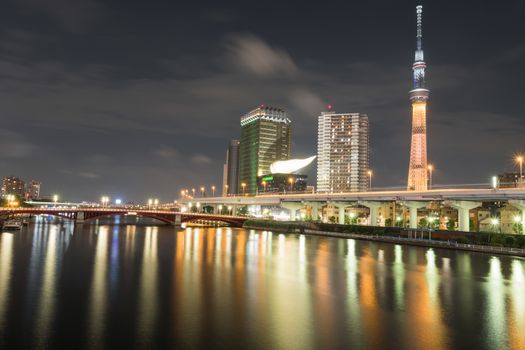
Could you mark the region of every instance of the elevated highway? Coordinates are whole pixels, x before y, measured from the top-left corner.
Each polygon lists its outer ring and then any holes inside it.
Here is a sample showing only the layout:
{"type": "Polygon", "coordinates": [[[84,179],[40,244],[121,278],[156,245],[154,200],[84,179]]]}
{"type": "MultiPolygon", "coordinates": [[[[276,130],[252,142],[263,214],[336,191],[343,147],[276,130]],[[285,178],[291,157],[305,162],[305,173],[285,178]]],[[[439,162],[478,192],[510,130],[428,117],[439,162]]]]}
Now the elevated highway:
{"type": "Polygon", "coordinates": [[[317,217],[318,210],[324,205],[331,204],[339,208],[339,223],[344,223],[344,217],[345,207],[357,204],[370,208],[369,220],[371,224],[377,222],[377,218],[380,207],[392,202],[400,204],[409,208],[410,216],[410,228],[417,228],[417,210],[426,207],[431,202],[441,202],[458,211],[458,221],[460,230],[465,231],[470,230],[469,217],[469,211],[482,205],[483,202],[505,202],[511,204],[521,211],[523,219],[522,223],[525,228],[525,187],[523,188],[506,188],[502,189],[486,188],[457,188],[435,189],[423,191],[390,190],[384,191],[333,193],[269,194],[250,196],[209,197],[188,199],[181,199],[180,203],[184,205],[214,206],[225,206],[232,207],[234,212],[237,207],[250,205],[271,206],[279,206],[290,211],[290,219],[294,221],[297,210],[309,205],[314,213],[312,217],[317,217]]]}

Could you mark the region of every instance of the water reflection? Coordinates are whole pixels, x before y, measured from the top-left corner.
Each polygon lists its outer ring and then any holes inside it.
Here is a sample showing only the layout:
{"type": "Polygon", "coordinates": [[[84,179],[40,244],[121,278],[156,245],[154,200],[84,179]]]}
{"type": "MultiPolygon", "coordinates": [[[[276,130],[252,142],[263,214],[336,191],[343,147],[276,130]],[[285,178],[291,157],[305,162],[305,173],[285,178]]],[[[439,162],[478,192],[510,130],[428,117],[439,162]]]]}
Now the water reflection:
{"type": "Polygon", "coordinates": [[[491,348],[496,348],[501,346],[506,343],[507,338],[506,331],[507,330],[506,325],[505,294],[504,282],[501,269],[501,263],[499,257],[492,257],[490,260],[490,269],[488,277],[487,291],[487,309],[485,323],[486,321],[487,329],[486,336],[491,348]]]}
{"type": "Polygon", "coordinates": [[[157,246],[158,227],[147,227],[144,240],[140,284],[140,288],[139,303],[140,307],[139,314],[138,337],[138,343],[147,348],[151,348],[151,335],[154,329],[154,321],[158,311],[158,289],[157,280],[158,276],[157,269],[157,246]]]}
{"type": "Polygon", "coordinates": [[[10,233],[0,233],[0,347],[4,347],[3,341],[5,336],[3,331],[6,329],[5,322],[9,299],[10,285],[12,266],[14,236],[10,233]]]}
{"type": "Polygon", "coordinates": [[[43,224],[15,235],[2,233],[0,239],[0,341],[1,348],[16,348],[24,335],[31,334],[31,345],[50,348],[70,340],[69,348],[78,348],[75,338],[93,348],[121,346],[125,348],[208,348],[213,347],[236,348],[316,349],[321,348],[496,348],[501,346],[516,349],[525,348],[525,266],[523,260],[444,250],[250,230],[189,228],[178,232],[169,226],[111,225],[87,226],[82,230],[75,228],[73,244],[70,226],[43,224]],[[81,285],[71,289],[71,280],[81,285]]]}
{"type": "Polygon", "coordinates": [[[93,273],[92,277],[90,297],[90,310],[88,336],[89,342],[93,348],[102,348],[104,333],[106,326],[106,321],[107,297],[107,275],[108,263],[107,259],[108,243],[109,229],[106,225],[99,228],[96,240],[96,249],[93,273]]]}

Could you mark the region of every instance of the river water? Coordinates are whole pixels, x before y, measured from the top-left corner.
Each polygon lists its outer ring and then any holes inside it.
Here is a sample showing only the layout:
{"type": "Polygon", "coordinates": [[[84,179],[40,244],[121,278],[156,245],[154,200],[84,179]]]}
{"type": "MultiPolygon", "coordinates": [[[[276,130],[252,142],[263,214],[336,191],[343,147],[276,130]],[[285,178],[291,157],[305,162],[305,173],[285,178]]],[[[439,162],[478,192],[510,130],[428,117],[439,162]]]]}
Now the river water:
{"type": "Polygon", "coordinates": [[[132,225],[121,225],[118,220],[79,225],[38,218],[36,223],[16,233],[0,232],[0,349],[44,348],[51,349],[155,349],[159,348],[274,349],[525,349],[525,260],[515,258],[363,241],[227,228],[192,228],[182,229],[145,222],[132,225]]]}

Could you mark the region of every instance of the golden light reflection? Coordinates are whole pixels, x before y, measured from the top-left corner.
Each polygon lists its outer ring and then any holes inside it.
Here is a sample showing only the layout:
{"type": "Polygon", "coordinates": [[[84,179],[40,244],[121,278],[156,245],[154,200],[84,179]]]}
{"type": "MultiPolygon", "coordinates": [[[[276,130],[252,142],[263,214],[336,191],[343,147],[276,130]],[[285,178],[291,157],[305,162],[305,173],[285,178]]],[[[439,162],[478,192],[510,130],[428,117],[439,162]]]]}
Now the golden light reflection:
{"type": "Polygon", "coordinates": [[[514,349],[525,349],[525,339],[523,336],[523,332],[525,328],[525,274],[522,261],[515,259],[512,263],[512,291],[511,289],[512,311],[513,321],[509,324],[510,347],[514,349]]]}
{"type": "Polygon", "coordinates": [[[386,348],[386,340],[383,334],[383,329],[381,319],[381,311],[378,303],[375,276],[376,259],[374,257],[369,247],[367,249],[363,249],[363,254],[360,259],[359,267],[360,285],[360,296],[362,311],[362,316],[363,332],[367,348],[386,348]]]}
{"type": "Polygon", "coordinates": [[[405,306],[404,303],[404,295],[405,273],[405,268],[403,262],[403,248],[399,245],[395,245],[394,252],[394,263],[392,266],[392,270],[394,278],[394,290],[396,309],[399,310],[403,310],[405,306]]]}
{"type": "Polygon", "coordinates": [[[349,321],[351,325],[349,332],[352,338],[357,341],[356,348],[364,348],[361,339],[362,329],[360,303],[358,280],[358,276],[359,262],[356,253],[356,241],[351,239],[347,241],[347,285],[347,296],[348,300],[346,303],[348,310],[350,320],[349,321]]]}
{"type": "Polygon", "coordinates": [[[108,247],[109,233],[108,226],[99,226],[96,238],[95,259],[91,285],[90,296],[89,321],[88,330],[90,344],[95,348],[101,348],[103,343],[104,331],[106,325],[105,320],[107,305],[107,280],[108,258],[108,247]]]}
{"type": "MultiPolygon", "coordinates": [[[[264,304],[260,303],[258,314],[263,315],[269,311],[268,321],[275,326],[270,348],[287,349],[304,349],[311,344],[311,334],[305,334],[304,330],[312,326],[309,321],[312,317],[312,306],[310,290],[307,279],[305,275],[308,267],[306,260],[301,261],[301,256],[306,253],[306,238],[302,235],[297,239],[289,239],[284,235],[279,235],[279,255],[275,258],[275,263],[270,272],[275,278],[269,279],[265,278],[266,274],[257,274],[260,290],[265,292],[259,295],[259,300],[269,299],[269,310],[265,310],[264,304]],[[293,289],[293,298],[283,298],[283,294],[288,296],[293,289]],[[289,326],[294,323],[294,327],[289,326]]],[[[267,242],[260,242],[261,246],[267,242]]],[[[330,327],[324,324],[323,328],[330,327]]],[[[329,313],[328,309],[324,312],[329,313]]]]}
{"type": "Polygon", "coordinates": [[[486,292],[487,296],[487,308],[485,318],[485,322],[487,329],[485,336],[486,340],[490,347],[494,349],[499,348],[505,344],[507,339],[507,334],[505,304],[504,281],[501,269],[501,260],[497,257],[493,256],[490,260],[490,268],[488,278],[488,283],[486,292]]]}
{"type": "Polygon", "coordinates": [[[59,270],[57,267],[57,243],[58,227],[54,225],[51,227],[47,236],[47,245],[44,263],[42,285],[39,297],[37,317],[36,320],[36,337],[37,347],[39,348],[46,345],[52,320],[54,316],[55,308],[55,300],[57,273],[59,270]]]}
{"type": "Polygon", "coordinates": [[[141,274],[139,305],[139,311],[138,330],[137,334],[139,344],[146,347],[151,347],[152,333],[154,329],[154,320],[158,310],[158,264],[158,246],[157,242],[158,234],[158,225],[151,227],[147,227],[144,240],[141,274]]]}
{"type": "MultiPolygon", "coordinates": [[[[0,335],[2,335],[0,339],[3,339],[3,335],[5,327],[4,325],[7,311],[10,290],[9,285],[10,285],[12,265],[13,253],[13,244],[14,238],[12,233],[0,233],[0,335]]],[[[1,341],[0,345],[2,345],[1,341]]]]}

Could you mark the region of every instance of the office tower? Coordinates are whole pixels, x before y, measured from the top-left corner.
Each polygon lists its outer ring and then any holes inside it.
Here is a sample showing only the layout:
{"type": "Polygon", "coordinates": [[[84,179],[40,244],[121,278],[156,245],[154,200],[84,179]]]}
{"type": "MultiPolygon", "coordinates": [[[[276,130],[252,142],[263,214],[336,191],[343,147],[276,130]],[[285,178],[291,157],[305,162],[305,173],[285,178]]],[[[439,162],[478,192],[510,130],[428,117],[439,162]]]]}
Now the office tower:
{"type": "Polygon", "coordinates": [[[343,113],[339,114],[334,111],[322,112],[318,119],[317,192],[349,192],[366,191],[369,187],[368,175],[369,167],[369,124],[367,115],[358,113],[343,113]]]}
{"type": "Polygon", "coordinates": [[[244,115],[241,119],[241,137],[239,147],[239,171],[238,194],[255,194],[257,186],[257,176],[270,173],[270,164],[276,161],[289,159],[291,150],[291,121],[288,114],[283,110],[278,108],[261,106],[244,115]]]}
{"type": "Polygon", "coordinates": [[[412,129],[410,158],[407,189],[417,191],[425,191],[428,187],[427,143],[426,116],[426,109],[430,91],[425,88],[425,71],[426,65],[424,61],[424,54],[422,48],[422,6],[416,6],[417,22],[417,48],[415,52],[415,61],[413,65],[413,90],[409,91],[412,108],[412,129]]]}
{"type": "Polygon", "coordinates": [[[238,175],[239,171],[239,140],[231,140],[228,147],[226,154],[226,161],[224,165],[223,172],[223,196],[229,195],[233,195],[238,194],[238,185],[239,179],[238,175]]]}

